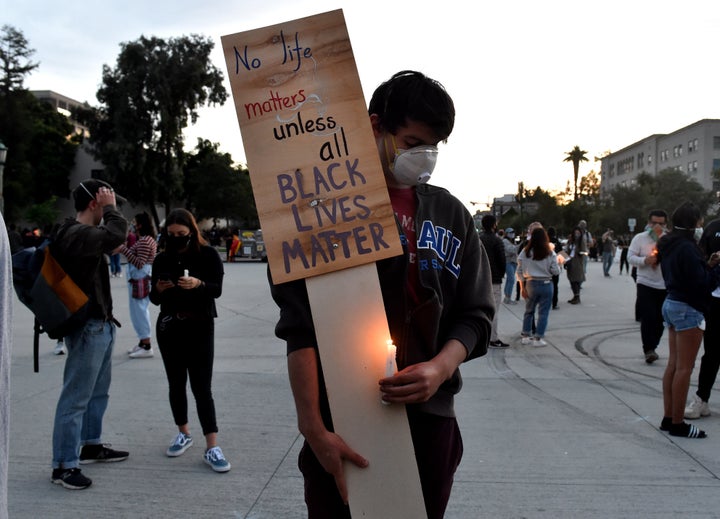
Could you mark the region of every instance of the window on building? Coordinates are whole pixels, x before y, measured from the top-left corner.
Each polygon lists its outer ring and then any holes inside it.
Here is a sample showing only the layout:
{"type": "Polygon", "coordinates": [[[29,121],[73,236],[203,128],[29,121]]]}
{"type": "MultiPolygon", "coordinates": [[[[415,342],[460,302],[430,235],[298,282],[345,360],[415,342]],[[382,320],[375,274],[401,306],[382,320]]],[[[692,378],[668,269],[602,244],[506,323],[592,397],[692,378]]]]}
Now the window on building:
{"type": "Polygon", "coordinates": [[[652,164],[652,157],[650,154],[647,158],[647,164],[650,165],[652,164]]]}
{"type": "Polygon", "coordinates": [[[713,149],[720,149],[720,136],[713,136],[713,149]]]}
{"type": "Polygon", "coordinates": [[[642,168],[644,164],[644,152],[643,154],[642,152],[637,155],[637,160],[638,168],[642,168]]]}

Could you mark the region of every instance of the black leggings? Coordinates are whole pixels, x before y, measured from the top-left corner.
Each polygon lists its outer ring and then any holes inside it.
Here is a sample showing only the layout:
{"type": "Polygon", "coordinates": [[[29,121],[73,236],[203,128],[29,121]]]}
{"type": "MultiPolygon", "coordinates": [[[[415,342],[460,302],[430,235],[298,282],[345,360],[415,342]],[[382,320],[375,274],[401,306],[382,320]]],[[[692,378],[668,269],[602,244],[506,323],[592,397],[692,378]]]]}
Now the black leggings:
{"type": "Polygon", "coordinates": [[[706,329],[704,335],[704,353],[701,360],[699,375],[697,395],[704,401],[708,401],[720,367],[720,299],[715,297],[711,297],[709,308],[705,315],[706,317],[706,329]]]}
{"type": "Polygon", "coordinates": [[[169,385],[169,400],[175,424],[179,426],[188,424],[188,406],[186,389],[188,377],[195,400],[199,419],[204,435],[218,432],[214,403],[211,387],[214,356],[214,319],[180,319],[176,316],[161,314],[158,319],[156,329],[157,342],[160,350],[169,385]]]}

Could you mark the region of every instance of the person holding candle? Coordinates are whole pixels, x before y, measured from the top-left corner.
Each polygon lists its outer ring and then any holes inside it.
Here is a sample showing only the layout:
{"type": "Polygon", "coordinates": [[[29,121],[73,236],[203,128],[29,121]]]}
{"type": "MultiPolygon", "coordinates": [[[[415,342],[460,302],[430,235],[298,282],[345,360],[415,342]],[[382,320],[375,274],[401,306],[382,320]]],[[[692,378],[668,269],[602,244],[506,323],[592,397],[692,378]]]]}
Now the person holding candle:
{"type": "MultiPolygon", "coordinates": [[[[443,518],[451,490],[454,474],[462,456],[462,441],[452,403],[461,386],[459,364],[487,353],[495,307],[489,262],[471,216],[463,204],[444,189],[427,184],[437,153],[437,145],[447,140],[454,126],[454,103],[441,84],[416,71],[400,71],[378,87],[371,98],[368,112],[405,254],[376,263],[391,336],[397,347],[397,373],[379,380],[380,397],[387,402],[406,407],[428,518],[443,518]],[[427,237],[441,233],[456,246],[453,258],[443,256],[439,248],[428,246],[427,237]]],[[[270,278],[272,295],[281,310],[275,334],[287,342],[289,379],[297,410],[299,430],[306,439],[298,460],[305,482],[305,499],[310,519],[321,517],[349,518],[347,487],[343,470],[344,461],[365,468],[369,462],[334,433],[304,279],[275,285],[270,278]]]]}
{"type": "Polygon", "coordinates": [[[165,250],[158,254],[153,263],[150,302],[161,307],[156,329],[157,341],[168,380],[170,405],[178,433],[166,452],[169,457],[181,456],[193,443],[188,424],[188,407],[186,389],[188,378],[196,402],[199,419],[207,443],[203,459],[215,472],[228,472],[231,467],[217,443],[216,411],[211,388],[214,354],[214,319],[217,315],[215,300],[221,296],[224,272],[221,259],[215,248],[208,245],[202,235],[192,214],[184,209],[175,209],[167,216],[164,235],[165,250]]]}
{"type": "Polygon", "coordinates": [[[667,231],[667,213],[659,208],[649,212],[648,222],[643,231],[634,236],[628,248],[628,263],[637,269],[636,288],[636,303],[637,315],[641,324],[640,328],[642,347],[646,363],[651,364],[660,358],[656,351],[663,334],[664,328],[662,313],[662,306],[667,294],[662,272],[657,255],[657,242],[667,231]]]}

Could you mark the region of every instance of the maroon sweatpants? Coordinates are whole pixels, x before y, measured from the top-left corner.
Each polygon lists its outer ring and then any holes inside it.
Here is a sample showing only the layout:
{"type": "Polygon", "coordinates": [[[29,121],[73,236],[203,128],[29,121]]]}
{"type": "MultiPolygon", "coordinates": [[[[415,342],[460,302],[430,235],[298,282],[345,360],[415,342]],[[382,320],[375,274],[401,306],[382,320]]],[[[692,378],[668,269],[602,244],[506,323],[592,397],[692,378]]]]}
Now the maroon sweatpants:
{"type": "MultiPolygon", "coordinates": [[[[408,410],[408,417],[428,519],[442,519],[451,493],[454,474],[461,460],[463,452],[463,444],[456,418],[444,417],[408,410]]],[[[305,497],[309,519],[350,519],[349,507],[343,504],[333,477],[325,471],[306,442],[299,453],[298,466],[304,477],[305,497]]]]}

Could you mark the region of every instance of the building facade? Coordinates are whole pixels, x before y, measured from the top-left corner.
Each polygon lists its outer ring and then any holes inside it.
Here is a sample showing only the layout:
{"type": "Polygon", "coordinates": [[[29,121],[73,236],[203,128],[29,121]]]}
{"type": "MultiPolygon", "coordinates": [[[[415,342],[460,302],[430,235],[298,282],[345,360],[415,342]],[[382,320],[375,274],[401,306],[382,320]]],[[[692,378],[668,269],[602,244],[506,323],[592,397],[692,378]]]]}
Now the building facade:
{"type": "Polygon", "coordinates": [[[605,195],[617,186],[625,185],[630,186],[634,184],[639,174],[645,172],[653,175],[668,168],[685,173],[690,178],[696,181],[706,189],[716,192],[720,192],[720,180],[716,179],[712,172],[720,170],[720,119],[703,119],[669,134],[655,134],[647,137],[616,152],[609,154],[601,159],[601,194],[605,195]]]}

